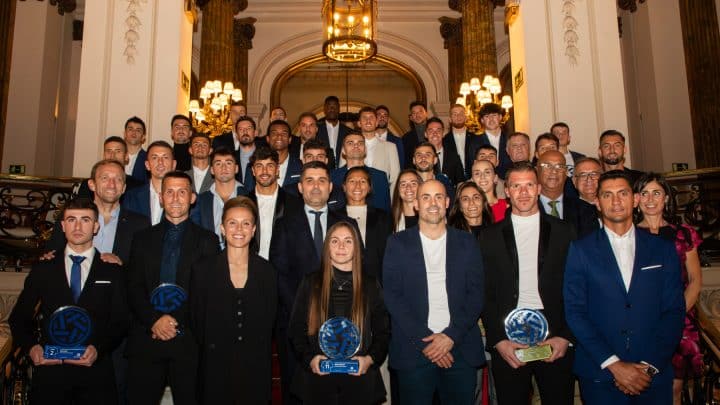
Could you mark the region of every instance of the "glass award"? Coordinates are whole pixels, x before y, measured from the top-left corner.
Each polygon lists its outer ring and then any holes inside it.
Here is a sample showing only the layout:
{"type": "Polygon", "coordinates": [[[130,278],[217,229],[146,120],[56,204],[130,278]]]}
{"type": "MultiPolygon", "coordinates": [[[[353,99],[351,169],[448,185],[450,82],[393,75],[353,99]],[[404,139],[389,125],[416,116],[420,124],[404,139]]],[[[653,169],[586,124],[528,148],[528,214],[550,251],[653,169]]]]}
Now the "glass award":
{"type": "MultiPolygon", "coordinates": [[[[162,283],[152,291],[150,300],[155,310],[164,314],[169,314],[179,309],[187,299],[187,292],[181,287],[172,283],[162,283]]],[[[180,325],[176,325],[177,334],[182,336],[182,331],[180,325]]]]}
{"type": "Polygon", "coordinates": [[[529,362],[549,358],[552,354],[552,350],[550,345],[537,345],[548,337],[549,329],[547,320],[539,310],[522,308],[518,308],[509,313],[504,322],[506,335],[510,341],[530,346],[524,349],[517,349],[515,352],[516,357],[523,362],[529,362]]]}
{"type": "Polygon", "coordinates": [[[357,373],[359,369],[359,362],[356,360],[349,360],[356,354],[360,347],[361,342],[361,338],[358,327],[351,321],[344,317],[334,317],[323,323],[319,330],[319,334],[318,338],[321,351],[329,358],[320,362],[320,371],[326,373],[346,374],[353,373],[357,373]]]}
{"type": "Polygon", "coordinates": [[[65,306],[59,308],[50,316],[47,329],[47,333],[49,344],[45,345],[43,354],[45,359],[72,360],[77,360],[81,358],[86,349],[85,343],[92,333],[92,324],[90,316],[85,309],[75,306],[65,306]]]}

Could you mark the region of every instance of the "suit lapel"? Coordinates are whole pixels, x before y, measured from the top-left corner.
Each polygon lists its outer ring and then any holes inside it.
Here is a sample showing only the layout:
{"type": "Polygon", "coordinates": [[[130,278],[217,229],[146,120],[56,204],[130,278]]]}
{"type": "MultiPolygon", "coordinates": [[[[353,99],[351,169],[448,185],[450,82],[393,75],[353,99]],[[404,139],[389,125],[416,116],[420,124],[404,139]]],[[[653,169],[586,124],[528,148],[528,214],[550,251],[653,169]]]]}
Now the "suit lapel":
{"type": "Polygon", "coordinates": [[[164,230],[164,226],[161,221],[161,225],[157,225],[152,228],[151,246],[149,246],[148,253],[152,252],[155,254],[147,254],[148,265],[145,268],[146,276],[146,280],[148,287],[148,291],[151,291],[160,284],[160,274],[159,270],[161,265],[164,230]]]}
{"type": "Polygon", "coordinates": [[[516,242],[514,236],[514,232],[510,215],[505,218],[505,222],[502,228],[502,232],[506,250],[509,258],[512,265],[513,276],[515,281],[519,280],[519,262],[517,249],[516,242]]]}
{"type": "Polygon", "coordinates": [[[197,235],[194,229],[195,225],[191,222],[187,222],[182,241],[180,257],[178,259],[178,263],[176,271],[176,284],[185,285],[180,283],[181,280],[185,281],[189,281],[190,271],[190,267],[193,261],[192,258],[197,248],[197,235]]]}
{"type": "MultiPolygon", "coordinates": [[[[611,246],[605,229],[601,229],[597,234],[598,242],[596,245],[598,249],[594,259],[601,261],[604,265],[600,267],[608,270],[610,278],[614,278],[616,283],[623,293],[627,295],[627,292],[618,263],[611,246]]],[[[637,261],[637,254],[636,259],[637,261]]]]}
{"type": "Polygon", "coordinates": [[[647,263],[646,258],[643,253],[648,251],[649,253],[650,249],[644,245],[647,240],[636,227],[635,232],[635,247],[633,268],[631,278],[630,289],[629,287],[628,295],[633,292],[633,288],[636,284],[637,279],[641,272],[641,268],[642,264],[647,263]]]}
{"type": "Polygon", "coordinates": [[[93,288],[94,284],[97,279],[97,267],[100,263],[100,253],[96,248],[95,250],[92,262],[89,271],[88,276],[84,284],[77,302],[79,304],[87,300],[87,291],[93,288]]]}
{"type": "MultiPolygon", "coordinates": [[[[409,231],[413,240],[411,246],[418,246],[418,253],[416,256],[420,266],[408,266],[411,272],[414,271],[418,273],[411,276],[411,280],[415,283],[414,289],[416,294],[422,301],[423,306],[422,311],[423,319],[427,320],[429,312],[428,290],[427,275],[427,271],[419,228],[416,226],[409,231]]],[[[447,275],[446,277],[446,286],[447,284],[447,275]]]]}
{"type": "Polygon", "coordinates": [[[541,212],[540,217],[540,225],[538,253],[538,275],[540,276],[544,268],[544,260],[545,256],[549,251],[548,249],[549,247],[551,231],[551,224],[541,212]]]}

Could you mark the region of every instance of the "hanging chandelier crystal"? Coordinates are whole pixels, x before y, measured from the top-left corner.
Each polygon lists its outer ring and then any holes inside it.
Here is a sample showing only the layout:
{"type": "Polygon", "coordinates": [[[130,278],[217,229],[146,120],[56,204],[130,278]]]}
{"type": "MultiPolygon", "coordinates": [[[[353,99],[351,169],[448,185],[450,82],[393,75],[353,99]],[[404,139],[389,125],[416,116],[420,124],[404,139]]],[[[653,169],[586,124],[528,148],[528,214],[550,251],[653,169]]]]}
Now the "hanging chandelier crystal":
{"type": "Polygon", "coordinates": [[[238,88],[234,88],[233,83],[229,82],[222,83],[220,80],[206,81],[205,87],[201,88],[199,97],[202,101],[202,108],[198,100],[191,100],[188,108],[194,129],[198,132],[206,133],[213,137],[232,130],[232,124],[229,119],[229,109],[233,101],[242,101],[242,91],[238,88]]]}
{"type": "Polygon", "coordinates": [[[322,11],[324,25],[325,41],[322,49],[324,55],[333,60],[340,62],[360,62],[371,58],[377,54],[377,45],[374,39],[376,35],[377,5],[376,0],[324,0],[322,11]]]}
{"type": "Polygon", "coordinates": [[[464,106],[466,110],[467,120],[466,124],[471,131],[478,133],[482,130],[482,126],[479,115],[482,106],[488,103],[496,103],[506,112],[501,119],[501,124],[505,124],[510,117],[509,111],[513,106],[512,98],[508,95],[501,95],[502,91],[499,79],[490,75],[486,75],[481,83],[479,78],[475,77],[468,82],[463,82],[459,90],[461,97],[456,98],[456,103],[464,106]]]}

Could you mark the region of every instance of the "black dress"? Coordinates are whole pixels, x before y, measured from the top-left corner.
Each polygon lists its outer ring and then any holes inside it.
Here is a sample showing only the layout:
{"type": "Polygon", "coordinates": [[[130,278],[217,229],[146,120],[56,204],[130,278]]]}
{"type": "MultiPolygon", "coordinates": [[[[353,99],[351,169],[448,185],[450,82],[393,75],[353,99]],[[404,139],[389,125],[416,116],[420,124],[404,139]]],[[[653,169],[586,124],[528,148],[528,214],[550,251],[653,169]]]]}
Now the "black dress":
{"type": "MultiPolygon", "coordinates": [[[[321,272],[314,272],[305,277],[298,291],[290,320],[289,337],[300,366],[296,369],[291,388],[293,393],[302,399],[304,404],[340,404],[344,405],[357,404],[374,404],[384,400],[386,393],[379,370],[387,354],[389,339],[389,317],[383,301],[381,287],[373,276],[363,275],[363,290],[366,301],[366,315],[363,329],[361,346],[356,356],[370,355],[373,361],[366,374],[358,377],[344,374],[316,375],[310,369],[310,362],[314,356],[322,354],[316,335],[308,336],[308,314],[311,291],[320,286],[321,280],[321,272]]],[[[328,319],[337,316],[351,317],[352,299],[352,273],[333,269],[334,277],[328,311],[328,319]]]]}
{"type": "Polygon", "coordinates": [[[194,264],[190,293],[193,330],[198,341],[200,357],[199,384],[200,404],[260,404],[267,405],[271,398],[271,342],[277,302],[276,272],[271,264],[255,254],[249,256],[247,281],[244,288],[236,289],[230,279],[227,255],[224,250],[217,256],[194,264]]]}

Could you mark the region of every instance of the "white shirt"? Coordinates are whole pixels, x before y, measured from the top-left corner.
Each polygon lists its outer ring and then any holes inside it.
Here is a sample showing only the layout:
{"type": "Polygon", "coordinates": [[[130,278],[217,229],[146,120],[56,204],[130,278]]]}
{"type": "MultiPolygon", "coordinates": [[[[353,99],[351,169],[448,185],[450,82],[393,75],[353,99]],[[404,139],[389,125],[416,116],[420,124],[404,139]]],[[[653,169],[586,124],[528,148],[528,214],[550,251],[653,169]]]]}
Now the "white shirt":
{"type": "Polygon", "coordinates": [[[327,130],[328,137],[330,145],[329,145],[336,153],[336,147],[341,147],[341,145],[337,145],[337,141],[339,132],[339,122],[334,126],[326,120],[325,122],[327,130]]]}
{"type": "Polygon", "coordinates": [[[363,242],[364,244],[366,241],[366,234],[367,212],[367,205],[359,206],[353,206],[347,205],[346,207],[347,215],[351,218],[355,219],[359,228],[363,242]]]}
{"type": "Polygon", "coordinates": [[[366,153],[365,164],[370,167],[374,167],[373,165],[375,161],[375,154],[378,144],[381,140],[377,136],[369,139],[365,138],[366,153]]]}
{"type": "Polygon", "coordinates": [[[511,214],[512,223],[518,256],[519,294],[516,308],[544,309],[539,293],[538,284],[538,256],[540,232],[540,213],[538,212],[532,215],[524,217],[511,214]]]}
{"type": "Polygon", "coordinates": [[[445,233],[439,238],[435,240],[430,239],[420,232],[420,235],[427,280],[428,296],[428,328],[435,333],[440,333],[450,325],[450,317],[448,300],[446,286],[446,243],[447,233],[445,233]]]}
{"type": "Polygon", "coordinates": [[[290,157],[289,155],[285,160],[284,162],[280,163],[279,168],[278,186],[279,185],[284,185],[289,163],[290,157]]]}
{"type": "Polygon", "coordinates": [[[193,172],[193,177],[195,192],[198,193],[201,187],[205,177],[209,169],[209,166],[204,169],[205,170],[196,168],[198,167],[192,166],[193,172]]]}
{"type": "Polygon", "coordinates": [[[386,128],[383,132],[378,132],[376,133],[376,137],[380,139],[380,140],[387,141],[387,138],[388,132],[386,128]]]}
{"type": "Polygon", "coordinates": [[[149,183],[150,195],[150,202],[151,220],[151,224],[154,225],[158,224],[162,218],[163,210],[160,204],[159,197],[151,182],[149,183]]]}
{"type": "Polygon", "coordinates": [[[501,152],[500,149],[500,140],[501,134],[500,134],[496,136],[491,134],[487,132],[485,132],[489,140],[490,144],[494,147],[495,147],[498,152],[498,159],[499,161],[499,156],[501,152]]]}
{"type": "Polygon", "coordinates": [[[544,195],[540,194],[539,198],[541,202],[546,213],[550,214],[552,210],[552,206],[550,204],[551,201],[557,201],[556,208],[558,212],[560,219],[564,219],[563,201],[563,197],[562,193],[556,200],[552,200],[544,195]]]}
{"type": "MultiPolygon", "coordinates": [[[[633,224],[628,231],[623,235],[618,235],[607,227],[603,227],[608,237],[615,258],[620,271],[627,292],[629,289],[633,272],[635,253],[635,228],[633,224]]],[[[601,364],[601,369],[604,369],[610,365],[620,360],[617,355],[612,355],[601,364]]]]}
{"type": "MultiPolygon", "coordinates": [[[[214,182],[208,190],[213,194],[213,217],[214,231],[218,237],[221,242],[221,247],[224,247],[223,238],[220,230],[220,226],[222,222],[222,215],[225,202],[216,191],[216,185],[214,182]]],[[[233,179],[233,184],[232,191],[227,200],[237,197],[237,192],[238,182],[233,179]]]]}
{"type": "Polygon", "coordinates": [[[457,130],[453,128],[452,130],[453,138],[454,139],[458,154],[462,163],[464,169],[466,167],[465,156],[465,150],[466,130],[465,128],[457,130]]]}
{"type": "Polygon", "coordinates": [[[259,214],[260,230],[259,255],[267,260],[269,256],[269,250],[272,234],[273,221],[277,199],[279,186],[272,195],[265,195],[258,193],[256,188],[256,193],[259,214]]]}
{"type": "Polygon", "coordinates": [[[137,153],[133,155],[128,153],[128,157],[129,159],[128,163],[125,167],[125,171],[126,175],[132,175],[133,170],[137,159],[138,153],[137,153]]]}
{"type": "Polygon", "coordinates": [[[94,257],[95,252],[95,248],[93,247],[83,252],[76,252],[66,245],[65,252],[64,250],[65,258],[65,268],[66,276],[68,284],[71,288],[71,273],[73,262],[69,255],[81,256],[85,256],[86,258],[81,264],[80,262],[81,270],[81,291],[83,289],[89,275],[89,273],[94,257]]]}
{"type": "Polygon", "coordinates": [[[308,205],[304,205],[304,209],[307,217],[310,229],[311,237],[312,235],[314,239],[314,234],[315,214],[309,211],[319,211],[323,213],[320,216],[320,220],[321,226],[323,233],[323,241],[327,233],[327,225],[328,207],[326,204],[322,209],[316,210],[308,205]]]}

